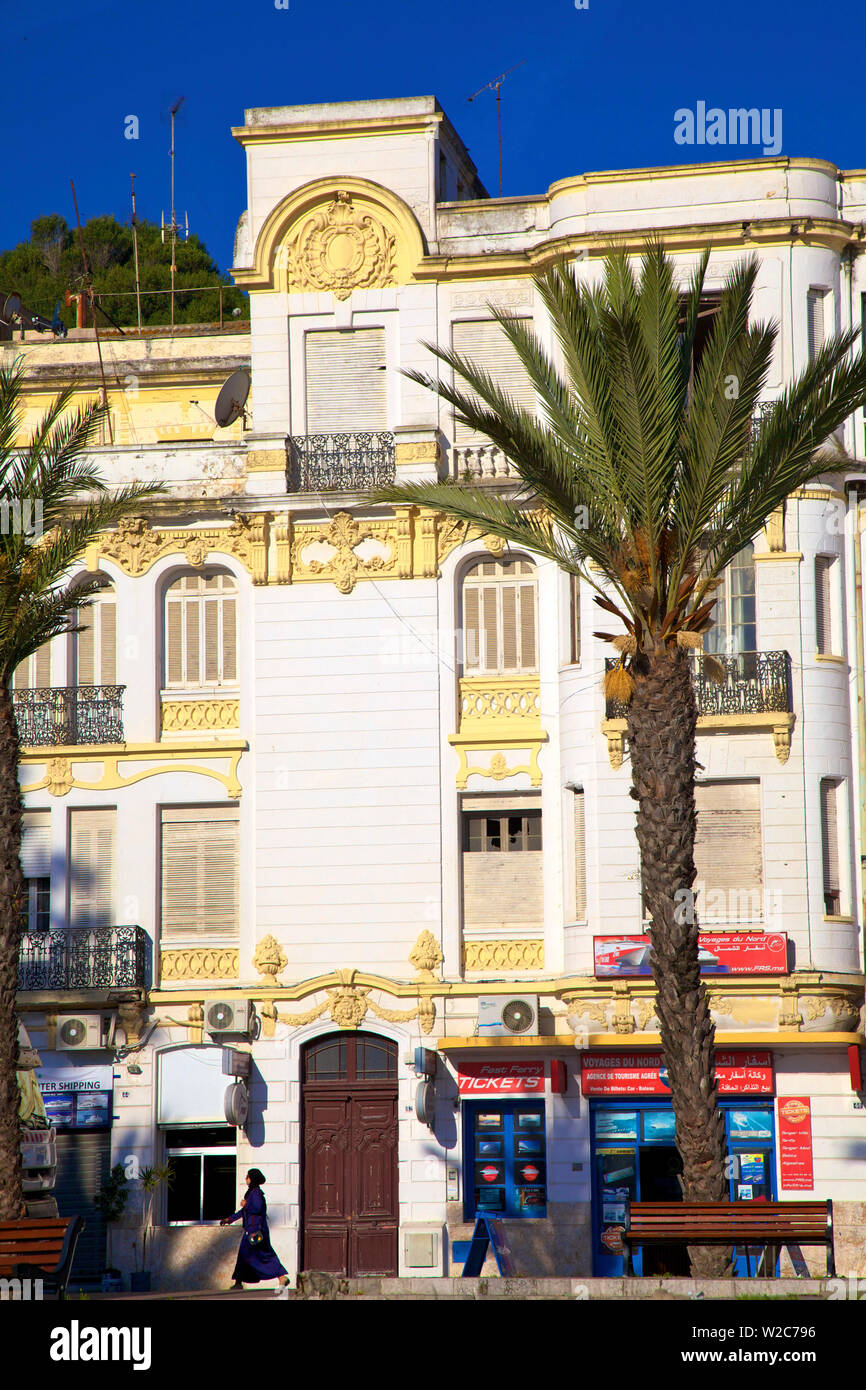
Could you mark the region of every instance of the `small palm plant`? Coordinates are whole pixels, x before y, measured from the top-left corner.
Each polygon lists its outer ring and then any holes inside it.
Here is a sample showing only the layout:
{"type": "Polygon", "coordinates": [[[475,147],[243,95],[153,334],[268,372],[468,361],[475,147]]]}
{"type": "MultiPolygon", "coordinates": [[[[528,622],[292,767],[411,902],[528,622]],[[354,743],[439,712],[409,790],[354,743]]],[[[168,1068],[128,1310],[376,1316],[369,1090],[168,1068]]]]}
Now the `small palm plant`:
{"type": "Polygon", "coordinates": [[[148,483],[110,489],[88,449],[105,408],[93,402],[70,412],[71,387],[57,395],[27,443],[18,445],[23,384],[21,367],[0,370],[0,513],[5,521],[0,530],[0,1220],[16,1219],[23,1212],[16,1070],[18,1031],[15,1005],[25,889],[20,863],[21,798],[18,780],[19,738],[10,685],[15,668],[52,637],[75,630],[75,615],[98,588],[97,578],[72,585],[71,573],[88,544],[162,488],[148,483]],[[27,513],[41,519],[41,536],[8,522],[27,513]]]}
{"type": "MultiPolygon", "coordinates": [[[[540,405],[539,419],[521,409],[483,368],[447,349],[427,345],[456,378],[455,383],[412,371],[407,375],[453,404],[457,420],[491,440],[513,464],[521,482],[514,496],[502,496],[456,483],[396,485],[376,491],[377,500],[435,509],[554,562],[591,586],[600,609],[622,628],[595,634],[618,652],[604,683],[607,697],[626,705],[632,786],[662,1047],[672,1095],[686,1202],[725,1199],[725,1137],[714,1075],[714,1027],[698,964],[698,920],[693,901],[697,711],[692,666],[713,620],[714,595],[724,569],[795,490],[846,462],[832,435],[866,399],[866,362],[853,356],[854,331],[832,339],[754,425],[778,334],[775,325],[749,322],[757,265],[749,259],[730,272],[699,363],[695,359],[696,334],[709,252],[705,252],[684,296],[677,289],[672,264],[657,244],[648,244],[638,278],[623,253],[608,255],[600,284],[585,288],[564,263],[535,278],[535,288],[554,332],[561,368],[532,331],[504,314],[493,312],[528,373],[540,405]]],[[[729,1254],[691,1250],[693,1273],[708,1275],[730,1271],[729,1254]]],[[[703,674],[724,678],[722,665],[706,656],[703,674]]]]}
{"type": "Polygon", "coordinates": [[[141,1170],[140,1179],[143,1197],[142,1205],[141,1256],[140,1271],[147,1271],[147,1243],[153,1228],[152,1220],[154,1203],[158,1190],[163,1186],[170,1187],[174,1179],[174,1171],[171,1162],[160,1165],[152,1165],[141,1170]]]}

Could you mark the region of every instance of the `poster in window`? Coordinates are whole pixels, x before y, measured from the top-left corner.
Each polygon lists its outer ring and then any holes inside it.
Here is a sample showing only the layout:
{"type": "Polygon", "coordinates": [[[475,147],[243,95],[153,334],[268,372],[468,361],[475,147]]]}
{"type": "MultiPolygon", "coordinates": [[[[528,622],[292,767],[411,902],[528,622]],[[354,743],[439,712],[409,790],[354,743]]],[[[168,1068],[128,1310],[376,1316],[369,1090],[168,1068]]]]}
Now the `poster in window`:
{"type": "Polygon", "coordinates": [[[106,1092],[97,1092],[93,1093],[79,1093],[76,1098],[76,1128],[104,1127],[110,1124],[111,1116],[109,1106],[112,1097],[106,1092]]]}
{"type": "Polygon", "coordinates": [[[518,1189],[519,1197],[519,1205],[522,1210],[538,1210],[540,1215],[540,1209],[545,1208],[545,1189],[542,1187],[523,1187],[518,1189]]]}
{"type": "Polygon", "coordinates": [[[475,1121],[476,1128],[487,1130],[501,1130],[503,1125],[503,1115],[499,1112],[486,1112],[477,1114],[475,1121]]]}
{"type": "Polygon", "coordinates": [[[478,1138],[476,1141],[476,1156],[480,1158],[502,1158],[502,1139],[478,1138]]]}
{"type": "Polygon", "coordinates": [[[637,1139],[638,1135],[637,1125],[638,1119],[636,1112],[600,1111],[596,1116],[596,1138],[601,1139],[613,1139],[618,1140],[637,1139]]]}
{"type": "Polygon", "coordinates": [[[518,1111],[515,1115],[515,1128],[520,1130],[539,1131],[542,1129],[543,1117],[540,1111],[524,1112],[518,1111]]]}
{"type": "Polygon", "coordinates": [[[74,1123],[74,1096],[70,1093],[47,1094],[44,1098],[46,1116],[56,1127],[72,1127],[74,1123]]]}
{"type": "Polygon", "coordinates": [[[484,1187],[475,1189],[476,1208],[486,1211],[505,1211],[505,1190],[501,1187],[484,1187]]]}
{"type": "Polygon", "coordinates": [[[539,1156],[542,1152],[542,1140],[534,1138],[526,1138],[518,1136],[515,1143],[516,1153],[518,1157],[528,1157],[539,1156]]]}

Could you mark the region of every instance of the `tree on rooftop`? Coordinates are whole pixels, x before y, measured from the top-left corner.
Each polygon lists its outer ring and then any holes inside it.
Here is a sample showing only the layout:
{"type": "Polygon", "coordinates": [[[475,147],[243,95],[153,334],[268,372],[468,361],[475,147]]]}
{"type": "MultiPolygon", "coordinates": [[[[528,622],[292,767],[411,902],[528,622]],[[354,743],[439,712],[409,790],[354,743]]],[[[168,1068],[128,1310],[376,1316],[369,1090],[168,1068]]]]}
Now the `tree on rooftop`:
{"type": "MultiPolygon", "coordinates": [[[[457,419],[498,445],[522,480],[515,496],[504,496],[454,483],[393,486],[377,491],[378,500],[436,509],[555,562],[593,587],[598,607],[622,629],[595,633],[619,654],[606,679],[606,694],[628,705],[627,731],[638,844],[664,1062],[668,1070],[685,1202],[725,1200],[725,1136],[714,1071],[714,1026],[698,963],[698,916],[693,899],[697,709],[693,676],[695,657],[704,661],[705,674],[723,675],[713,658],[698,656],[713,621],[714,594],[725,568],[794,490],[841,465],[842,457],[833,433],[866,399],[866,361],[851,356],[856,332],[832,339],[774,404],[756,432],[753,422],[769,372],[778,327],[749,321],[758,264],[748,259],[730,273],[698,362],[694,352],[708,252],[704,255],[682,302],[671,263],[657,244],[647,245],[638,278],[623,253],[606,257],[602,282],[590,289],[564,263],[535,278],[536,289],[553,327],[562,367],[523,323],[494,311],[538,394],[540,418],[521,410],[486,371],[454,352],[427,345],[454,374],[456,384],[411,371],[407,375],[453,404],[457,419]]],[[[731,1272],[730,1253],[691,1248],[692,1271],[703,1276],[731,1272]]]]}

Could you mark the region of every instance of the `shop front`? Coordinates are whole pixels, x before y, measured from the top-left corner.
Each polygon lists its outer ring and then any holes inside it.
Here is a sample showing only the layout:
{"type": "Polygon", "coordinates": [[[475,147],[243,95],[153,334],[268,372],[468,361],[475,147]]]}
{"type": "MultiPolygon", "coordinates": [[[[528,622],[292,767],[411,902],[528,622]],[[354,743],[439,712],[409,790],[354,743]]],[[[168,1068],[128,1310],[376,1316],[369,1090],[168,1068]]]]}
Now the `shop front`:
{"type": "Polygon", "coordinates": [[[56,1178],[54,1194],[60,1216],[81,1215],[85,1223],[76,1251],[74,1275],[77,1279],[94,1279],[104,1270],[106,1253],[106,1223],[94,1205],[94,1197],[110,1172],[114,1074],[112,1065],[86,1065],[76,1058],[66,1058],[64,1054],[44,1054],[47,1063],[36,1071],[47,1117],[56,1131],[56,1178]]]}
{"type": "MultiPolygon", "coordinates": [[[[593,1274],[603,1277],[622,1274],[622,1237],[628,1201],[681,1201],[681,1160],[675,1145],[675,1125],[666,1073],[660,1052],[585,1052],[581,1060],[581,1089],[589,1104],[591,1141],[593,1274]]],[[[777,1133],[773,1057],[769,1051],[717,1052],[719,1102],[725,1121],[728,1194],[731,1201],[772,1200],[777,1196],[777,1133]]],[[[688,1274],[686,1250],[636,1250],[635,1274],[688,1274]]],[[[735,1270],[740,1277],[755,1273],[754,1254],[738,1250],[735,1270]]]]}

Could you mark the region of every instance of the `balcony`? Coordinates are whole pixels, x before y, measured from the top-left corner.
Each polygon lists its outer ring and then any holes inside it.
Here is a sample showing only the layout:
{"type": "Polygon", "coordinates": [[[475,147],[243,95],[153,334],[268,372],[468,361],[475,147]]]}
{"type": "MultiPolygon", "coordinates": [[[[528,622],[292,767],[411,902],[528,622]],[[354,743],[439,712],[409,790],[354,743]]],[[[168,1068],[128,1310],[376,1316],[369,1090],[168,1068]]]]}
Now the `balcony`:
{"type": "Polygon", "coordinates": [[[520,482],[520,474],[498,446],[491,443],[471,446],[454,446],[451,451],[451,477],[453,481],[473,486],[488,483],[520,482]]]}
{"type": "Polygon", "coordinates": [[[395,481],[395,436],[389,431],[368,432],[359,431],[350,433],[324,434],[290,437],[288,443],[287,488],[288,493],[323,492],[358,492],[390,484],[395,481]]]}
{"type": "MultiPolygon", "coordinates": [[[[772,730],[777,758],[783,763],[787,761],[794,719],[791,694],[791,659],[788,651],[767,651],[715,657],[727,671],[724,684],[713,682],[705,676],[701,662],[696,659],[694,671],[699,733],[772,730]]],[[[602,730],[607,736],[611,766],[621,766],[628,707],[615,700],[607,700],[602,730]]],[[[607,671],[617,664],[617,658],[607,658],[605,663],[607,671]]]]}
{"type": "Polygon", "coordinates": [[[74,928],[52,931],[25,931],[22,936],[19,955],[18,991],[93,990],[111,988],[146,988],[149,950],[149,939],[144,929],[135,925],[101,928],[74,928]]]}
{"type": "Polygon", "coordinates": [[[79,686],[38,689],[19,689],[12,692],[20,742],[23,747],[37,747],[91,745],[123,743],[122,696],[126,686],[79,686]]]}

